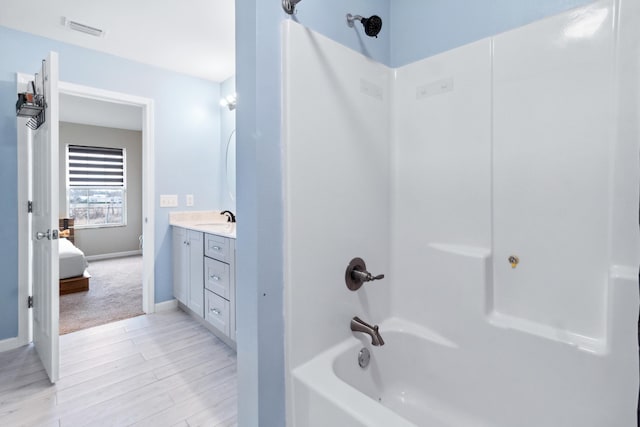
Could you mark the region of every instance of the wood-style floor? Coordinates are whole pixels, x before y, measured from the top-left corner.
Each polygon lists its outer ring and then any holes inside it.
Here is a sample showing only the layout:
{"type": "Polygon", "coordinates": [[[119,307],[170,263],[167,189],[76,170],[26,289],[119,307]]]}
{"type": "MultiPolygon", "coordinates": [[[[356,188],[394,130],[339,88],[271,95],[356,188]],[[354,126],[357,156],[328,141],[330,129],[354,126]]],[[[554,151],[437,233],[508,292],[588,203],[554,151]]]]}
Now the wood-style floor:
{"type": "Polygon", "coordinates": [[[60,382],[51,385],[32,345],[0,354],[0,426],[141,426],[237,426],[236,353],[181,310],[129,319],[60,336],[61,356],[60,382]]]}

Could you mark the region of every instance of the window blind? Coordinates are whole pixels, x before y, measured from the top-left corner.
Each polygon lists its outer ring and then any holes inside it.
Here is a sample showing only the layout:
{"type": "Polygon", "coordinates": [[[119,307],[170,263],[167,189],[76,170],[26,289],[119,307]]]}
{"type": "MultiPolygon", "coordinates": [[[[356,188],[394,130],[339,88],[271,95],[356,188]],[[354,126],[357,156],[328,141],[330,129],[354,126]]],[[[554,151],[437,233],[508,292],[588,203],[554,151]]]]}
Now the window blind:
{"type": "Polygon", "coordinates": [[[68,172],[69,186],[74,187],[124,187],[124,156],[123,149],[69,145],[68,148],[68,172]]]}

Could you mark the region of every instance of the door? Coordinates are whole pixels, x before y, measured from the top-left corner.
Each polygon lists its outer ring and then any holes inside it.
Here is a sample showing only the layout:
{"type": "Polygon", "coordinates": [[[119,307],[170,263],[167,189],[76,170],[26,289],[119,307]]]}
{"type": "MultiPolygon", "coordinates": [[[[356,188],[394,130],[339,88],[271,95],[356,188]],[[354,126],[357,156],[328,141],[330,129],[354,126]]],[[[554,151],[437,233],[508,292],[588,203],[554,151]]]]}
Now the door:
{"type": "Polygon", "coordinates": [[[58,58],[56,53],[51,52],[36,77],[36,87],[39,92],[43,87],[46,105],[45,122],[36,130],[32,131],[32,192],[33,196],[32,233],[33,252],[32,263],[33,291],[33,340],[38,354],[52,383],[59,379],[59,289],[58,230],[58,142],[58,58]]]}

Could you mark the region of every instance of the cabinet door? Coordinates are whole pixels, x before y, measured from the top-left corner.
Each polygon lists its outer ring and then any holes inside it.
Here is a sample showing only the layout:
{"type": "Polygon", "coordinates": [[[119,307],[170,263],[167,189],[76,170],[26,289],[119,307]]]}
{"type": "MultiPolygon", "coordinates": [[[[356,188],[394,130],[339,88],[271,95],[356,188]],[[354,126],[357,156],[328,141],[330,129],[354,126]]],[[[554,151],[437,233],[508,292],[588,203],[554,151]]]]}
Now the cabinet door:
{"type": "Polygon", "coordinates": [[[187,303],[187,283],[188,279],[187,258],[187,240],[186,229],[174,226],[172,229],[172,247],[173,269],[173,295],[177,300],[186,305],[187,303]]]}
{"type": "Polygon", "coordinates": [[[204,244],[203,233],[190,230],[188,230],[187,235],[189,258],[189,274],[188,307],[194,312],[200,316],[204,317],[204,244]]]}

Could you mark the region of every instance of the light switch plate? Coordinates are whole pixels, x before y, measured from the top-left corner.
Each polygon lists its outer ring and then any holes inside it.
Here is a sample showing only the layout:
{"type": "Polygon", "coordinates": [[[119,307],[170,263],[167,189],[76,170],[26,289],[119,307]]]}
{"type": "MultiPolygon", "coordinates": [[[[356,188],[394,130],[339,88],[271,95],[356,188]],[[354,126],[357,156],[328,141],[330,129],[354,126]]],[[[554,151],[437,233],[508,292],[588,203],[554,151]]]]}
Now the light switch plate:
{"type": "Polygon", "coordinates": [[[177,207],[178,205],[178,196],[176,195],[161,195],[160,198],[160,207],[177,207]]]}
{"type": "Polygon", "coordinates": [[[194,196],[191,194],[187,194],[186,197],[186,206],[193,206],[194,204],[194,196]]]}

